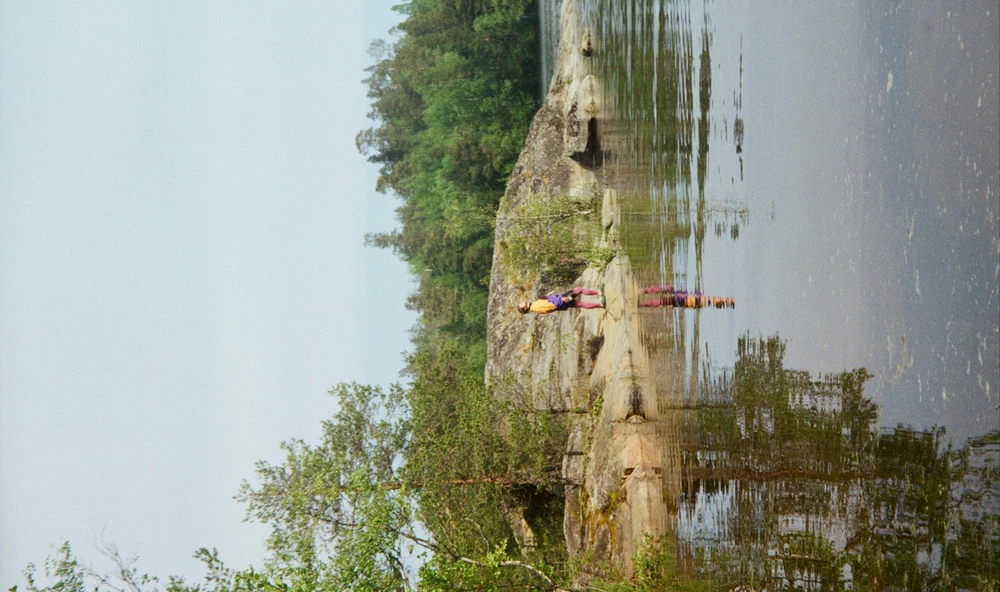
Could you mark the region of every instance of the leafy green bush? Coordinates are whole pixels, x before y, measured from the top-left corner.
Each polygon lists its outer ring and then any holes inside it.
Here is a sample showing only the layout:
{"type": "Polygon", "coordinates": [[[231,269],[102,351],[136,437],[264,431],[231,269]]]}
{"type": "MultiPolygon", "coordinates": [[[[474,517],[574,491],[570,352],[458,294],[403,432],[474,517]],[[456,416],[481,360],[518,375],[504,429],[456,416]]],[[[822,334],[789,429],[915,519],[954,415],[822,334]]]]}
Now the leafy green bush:
{"type": "Polygon", "coordinates": [[[608,247],[604,247],[597,245],[595,245],[587,252],[586,259],[589,266],[602,271],[607,265],[614,258],[615,254],[614,250],[608,247]]]}
{"type": "Polygon", "coordinates": [[[522,284],[541,273],[555,276],[564,281],[573,280],[586,263],[586,256],[595,241],[599,228],[595,204],[591,202],[583,202],[567,196],[540,195],[528,200],[522,207],[497,222],[504,225],[504,237],[501,246],[508,281],[515,284],[522,284]]]}

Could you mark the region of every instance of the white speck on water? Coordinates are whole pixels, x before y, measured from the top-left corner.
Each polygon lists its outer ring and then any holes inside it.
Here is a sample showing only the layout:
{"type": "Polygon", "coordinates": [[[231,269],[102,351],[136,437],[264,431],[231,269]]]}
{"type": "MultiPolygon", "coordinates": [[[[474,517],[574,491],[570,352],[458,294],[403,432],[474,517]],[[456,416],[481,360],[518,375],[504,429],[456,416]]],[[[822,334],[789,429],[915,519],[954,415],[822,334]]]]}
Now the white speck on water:
{"type": "Polygon", "coordinates": [[[981,95],[978,99],[977,104],[977,108],[981,108],[982,104],[982,98],[981,95]]]}
{"type": "Polygon", "coordinates": [[[915,290],[917,295],[920,296],[921,293],[919,283],[919,270],[915,270],[915,290]]]}
{"type": "Polygon", "coordinates": [[[946,389],[944,386],[942,389],[942,399],[945,401],[947,401],[947,394],[946,389]]]}
{"type": "Polygon", "coordinates": [[[888,74],[887,78],[886,91],[887,95],[891,90],[893,85],[893,75],[891,71],[888,74]]]}

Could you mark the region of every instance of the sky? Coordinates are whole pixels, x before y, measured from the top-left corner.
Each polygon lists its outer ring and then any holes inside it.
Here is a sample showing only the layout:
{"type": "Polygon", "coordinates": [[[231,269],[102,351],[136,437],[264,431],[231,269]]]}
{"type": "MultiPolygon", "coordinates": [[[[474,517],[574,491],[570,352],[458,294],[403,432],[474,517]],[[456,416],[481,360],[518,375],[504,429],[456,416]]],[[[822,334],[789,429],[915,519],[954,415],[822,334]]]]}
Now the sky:
{"type": "Polygon", "coordinates": [[[370,124],[363,80],[369,42],[386,36],[399,17],[385,0],[286,3],[84,1],[64,3],[0,0],[0,587],[18,584],[27,562],[41,563],[60,541],[69,539],[77,555],[101,565],[94,541],[102,536],[127,554],[139,553],[139,571],[197,581],[204,572],[192,555],[198,547],[215,547],[233,568],[260,561],[267,529],[244,521],[244,507],[231,498],[259,459],[280,462],[279,443],[295,437],[315,442],[322,421],[336,410],[327,390],[340,381],[387,385],[397,380],[415,316],[403,306],[414,287],[404,265],[387,252],[364,247],[363,234],[394,228],[395,198],[374,192],[378,168],[356,152],[354,136],[370,124]]]}

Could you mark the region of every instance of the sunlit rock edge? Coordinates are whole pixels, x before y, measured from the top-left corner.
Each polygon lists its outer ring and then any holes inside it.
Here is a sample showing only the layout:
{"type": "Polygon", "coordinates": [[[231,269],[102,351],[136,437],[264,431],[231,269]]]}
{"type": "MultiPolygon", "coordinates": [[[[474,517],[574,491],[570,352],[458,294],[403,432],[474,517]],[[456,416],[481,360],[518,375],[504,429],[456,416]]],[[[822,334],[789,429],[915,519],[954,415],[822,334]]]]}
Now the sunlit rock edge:
{"type": "MultiPolygon", "coordinates": [[[[631,573],[631,558],[647,535],[657,536],[666,532],[666,507],[661,467],[671,459],[663,459],[654,444],[659,426],[655,417],[628,414],[630,392],[651,390],[648,355],[638,340],[637,291],[628,259],[618,247],[618,209],[614,191],[602,186],[592,150],[594,129],[602,116],[600,83],[590,73],[590,55],[599,50],[599,41],[580,25],[575,1],[566,0],[562,7],[560,40],[553,79],[546,99],[536,115],[498,211],[488,310],[488,353],[486,377],[499,398],[527,403],[539,411],[551,410],[564,418],[568,433],[561,469],[566,492],[563,527],[568,553],[595,565],[609,564],[631,573]],[[595,232],[577,234],[596,237],[597,246],[612,249],[616,256],[599,269],[593,266],[585,268],[572,285],[604,289],[606,310],[575,309],[544,315],[518,313],[517,303],[571,288],[533,270],[513,270],[503,251],[512,225],[506,222],[533,201],[568,197],[583,203],[599,202],[601,210],[574,223],[595,232]],[[534,277],[527,282],[514,282],[510,277],[534,277]]],[[[530,524],[521,516],[511,515],[511,524],[520,544],[535,540],[530,524]]],[[[577,245],[582,253],[593,245],[577,245]]]]}

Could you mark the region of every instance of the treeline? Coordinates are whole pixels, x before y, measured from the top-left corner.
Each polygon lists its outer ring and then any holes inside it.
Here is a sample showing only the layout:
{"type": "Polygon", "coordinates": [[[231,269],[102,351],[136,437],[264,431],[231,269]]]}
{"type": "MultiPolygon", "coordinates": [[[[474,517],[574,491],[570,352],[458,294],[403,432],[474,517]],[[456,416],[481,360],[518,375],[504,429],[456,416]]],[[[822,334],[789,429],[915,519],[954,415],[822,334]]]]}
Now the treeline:
{"type": "MultiPolygon", "coordinates": [[[[371,51],[378,59],[367,80],[375,126],[358,134],[358,149],[380,167],[377,189],[400,200],[397,231],[365,237],[370,245],[391,249],[408,264],[419,284],[406,306],[420,314],[411,352],[405,363],[410,383],[401,393],[407,411],[407,442],[399,448],[399,469],[393,476],[410,497],[395,493],[389,496],[412,513],[399,524],[395,544],[414,544],[429,554],[417,578],[421,589],[552,589],[567,569],[562,529],[562,498],[546,490],[560,475],[555,462],[563,434],[552,418],[508,401],[500,403],[484,383],[487,305],[493,254],[496,213],[539,103],[538,5],[532,0],[414,0],[405,6],[406,17],[395,44],[376,44],[371,51]],[[418,540],[410,530],[419,524],[427,540],[418,540]]],[[[392,585],[400,586],[404,570],[387,562],[383,572],[397,578],[392,585]]]]}
{"type": "Polygon", "coordinates": [[[369,69],[368,86],[375,126],[358,134],[357,147],[372,161],[381,165],[377,189],[397,196],[402,202],[397,211],[401,228],[390,233],[368,236],[369,244],[392,249],[408,263],[420,286],[407,305],[420,313],[416,348],[432,346],[439,340],[460,339],[472,342],[472,350],[484,357],[487,298],[493,247],[494,217],[510,173],[521,150],[531,118],[538,107],[537,13],[535,3],[527,0],[415,0],[402,7],[408,17],[398,28],[403,34],[394,44],[379,43],[372,48],[379,61],[369,69]]]}

